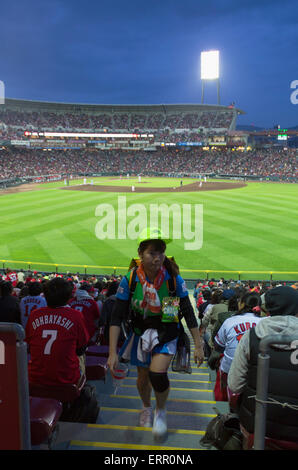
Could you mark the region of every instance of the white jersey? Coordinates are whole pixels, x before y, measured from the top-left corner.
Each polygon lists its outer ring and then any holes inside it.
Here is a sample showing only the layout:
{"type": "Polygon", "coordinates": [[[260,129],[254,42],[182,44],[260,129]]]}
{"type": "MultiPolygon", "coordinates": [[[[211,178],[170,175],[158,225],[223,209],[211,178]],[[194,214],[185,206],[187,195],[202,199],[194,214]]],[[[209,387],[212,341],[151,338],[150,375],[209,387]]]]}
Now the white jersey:
{"type": "Polygon", "coordinates": [[[256,325],[262,318],[255,315],[255,314],[249,312],[247,313],[238,315],[234,315],[226,319],[219,330],[215,337],[215,341],[220,347],[224,348],[224,356],[221,362],[220,368],[223,372],[228,373],[235,353],[236,348],[244,333],[248,330],[256,325]]]}
{"type": "Polygon", "coordinates": [[[43,296],[39,295],[37,296],[27,296],[22,298],[20,302],[21,317],[21,321],[23,328],[25,328],[31,311],[38,308],[42,307],[46,307],[47,305],[46,299],[43,296]]]}

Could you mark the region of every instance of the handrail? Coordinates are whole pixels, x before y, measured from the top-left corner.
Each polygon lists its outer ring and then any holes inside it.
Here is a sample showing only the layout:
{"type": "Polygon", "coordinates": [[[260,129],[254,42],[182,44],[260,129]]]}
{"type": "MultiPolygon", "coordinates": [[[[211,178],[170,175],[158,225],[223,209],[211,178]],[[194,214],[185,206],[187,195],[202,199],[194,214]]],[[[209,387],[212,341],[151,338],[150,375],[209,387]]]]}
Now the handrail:
{"type": "MultiPolygon", "coordinates": [[[[7,268],[7,264],[21,264],[27,266],[27,269],[31,270],[32,266],[51,266],[55,268],[55,272],[58,273],[58,267],[77,268],[83,268],[84,274],[87,274],[87,269],[100,269],[105,270],[105,274],[112,270],[114,274],[121,273],[127,273],[128,266],[85,265],[74,264],[54,263],[50,263],[35,261],[8,260],[0,259],[0,263],[2,263],[2,268],[5,269],[5,264],[7,268]]],[[[181,273],[193,273],[197,275],[204,274],[203,278],[209,279],[210,275],[214,274],[218,275],[225,274],[235,274],[238,276],[238,280],[241,280],[241,275],[254,274],[266,274],[268,277],[259,280],[273,279],[273,275],[281,275],[280,279],[285,279],[281,276],[287,275],[291,275],[298,276],[298,272],[292,271],[254,271],[238,270],[202,269],[198,270],[194,269],[180,268],[181,273]]]]}

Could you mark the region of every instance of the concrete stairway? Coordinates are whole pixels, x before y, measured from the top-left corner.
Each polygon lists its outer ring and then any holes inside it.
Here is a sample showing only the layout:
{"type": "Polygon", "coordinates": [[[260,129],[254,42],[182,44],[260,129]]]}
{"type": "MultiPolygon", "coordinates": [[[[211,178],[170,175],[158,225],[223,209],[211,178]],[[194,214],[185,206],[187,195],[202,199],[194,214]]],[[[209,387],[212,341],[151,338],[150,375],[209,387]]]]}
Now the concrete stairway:
{"type": "MultiPolygon", "coordinates": [[[[142,405],[136,386],[136,368],[131,365],[128,377],[124,381],[115,394],[110,373],[108,373],[106,382],[100,381],[89,382],[96,386],[100,407],[100,413],[96,424],[60,423],[60,433],[53,449],[86,450],[107,449],[146,450],[159,451],[198,450],[203,448],[200,444],[200,440],[203,435],[210,420],[216,415],[214,407],[218,405],[214,400],[213,392],[214,386],[214,376],[205,363],[199,369],[192,361],[192,374],[173,373],[169,368],[169,376],[171,388],[167,404],[168,436],[162,443],[155,442],[150,428],[143,428],[138,425],[139,415],[142,405]]],[[[152,394],[152,406],[155,407],[155,398],[152,394]]]]}

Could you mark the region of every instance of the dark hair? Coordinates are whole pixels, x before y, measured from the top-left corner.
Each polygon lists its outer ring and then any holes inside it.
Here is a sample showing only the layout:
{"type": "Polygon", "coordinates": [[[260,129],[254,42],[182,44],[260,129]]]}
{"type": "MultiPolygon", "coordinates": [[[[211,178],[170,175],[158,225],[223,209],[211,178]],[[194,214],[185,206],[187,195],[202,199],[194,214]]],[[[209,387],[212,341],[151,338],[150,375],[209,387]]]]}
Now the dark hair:
{"type": "Polygon", "coordinates": [[[103,282],[100,280],[98,280],[94,285],[94,287],[98,289],[100,291],[102,290],[103,286],[103,282]]]}
{"type": "MultiPolygon", "coordinates": [[[[139,255],[143,253],[149,246],[153,246],[154,250],[164,253],[166,249],[166,244],[163,240],[155,239],[153,240],[146,240],[140,243],[140,244],[138,248],[138,253],[139,255]]],[[[166,255],[163,263],[165,267],[169,274],[173,277],[175,277],[180,273],[179,268],[173,257],[169,258],[166,255]]],[[[130,264],[129,269],[131,269],[138,264],[136,263],[134,259],[130,264]]]]}
{"type": "Polygon", "coordinates": [[[202,292],[203,297],[206,302],[208,299],[208,302],[211,298],[211,291],[208,289],[204,289],[202,292]]]}
{"type": "Polygon", "coordinates": [[[13,290],[12,283],[9,281],[1,281],[0,284],[0,296],[3,297],[9,296],[12,292],[13,290]]]}
{"type": "Polygon", "coordinates": [[[239,313],[243,313],[252,312],[258,315],[259,315],[261,311],[261,309],[259,313],[252,310],[256,307],[261,307],[261,303],[262,304],[260,295],[256,292],[245,292],[247,293],[243,294],[239,300],[241,304],[244,304],[239,313]]]}
{"type": "Polygon", "coordinates": [[[233,295],[228,301],[228,311],[238,311],[238,300],[237,295],[233,295]]]}
{"type": "Polygon", "coordinates": [[[29,291],[28,284],[27,284],[23,286],[19,294],[19,299],[20,299],[29,295],[29,291]]]}
{"type": "Polygon", "coordinates": [[[88,292],[92,290],[93,286],[87,282],[82,282],[80,285],[79,290],[83,290],[88,292]]]}
{"type": "Polygon", "coordinates": [[[44,286],[44,295],[46,299],[47,303],[49,307],[55,307],[64,306],[68,301],[71,297],[72,293],[72,288],[70,283],[66,280],[62,278],[55,278],[51,280],[46,282],[44,286]]]}
{"type": "Polygon", "coordinates": [[[32,282],[28,283],[28,292],[30,296],[38,296],[42,292],[42,288],[39,282],[32,282]]]}
{"type": "Polygon", "coordinates": [[[213,292],[212,293],[211,300],[211,304],[220,304],[223,299],[223,291],[219,289],[217,289],[213,292]]]}
{"type": "Polygon", "coordinates": [[[244,295],[245,294],[248,292],[246,288],[241,286],[237,286],[235,289],[235,294],[238,300],[240,300],[244,295]]]}
{"type": "Polygon", "coordinates": [[[138,248],[138,252],[139,254],[144,252],[151,244],[157,252],[158,251],[159,251],[163,253],[166,251],[166,243],[162,240],[158,239],[154,239],[152,240],[146,240],[140,243],[139,247],[138,248]]]}
{"type": "Polygon", "coordinates": [[[114,281],[110,283],[109,283],[106,295],[106,297],[110,297],[111,295],[115,295],[117,291],[119,284],[119,282],[118,281],[114,281]]]}

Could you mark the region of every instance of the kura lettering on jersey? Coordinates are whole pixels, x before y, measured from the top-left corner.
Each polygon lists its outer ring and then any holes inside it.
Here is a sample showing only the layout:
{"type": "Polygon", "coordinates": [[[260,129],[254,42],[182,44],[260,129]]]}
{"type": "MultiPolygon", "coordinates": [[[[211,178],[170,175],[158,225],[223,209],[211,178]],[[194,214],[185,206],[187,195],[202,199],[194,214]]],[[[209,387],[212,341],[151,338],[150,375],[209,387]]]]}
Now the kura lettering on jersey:
{"type": "Polygon", "coordinates": [[[59,325],[63,327],[68,330],[70,330],[70,329],[74,324],[72,321],[67,318],[60,315],[44,315],[37,318],[33,321],[32,322],[32,326],[34,330],[41,326],[53,324],[54,325],[59,325]]]}
{"type": "Polygon", "coordinates": [[[244,322],[246,323],[242,322],[244,323],[239,323],[238,325],[234,325],[234,329],[237,335],[241,334],[250,329],[256,326],[256,323],[244,322]]]}

